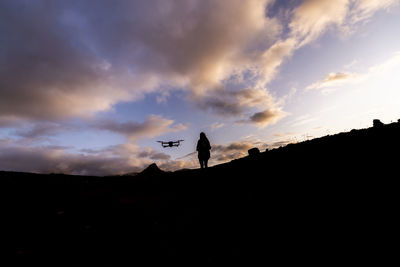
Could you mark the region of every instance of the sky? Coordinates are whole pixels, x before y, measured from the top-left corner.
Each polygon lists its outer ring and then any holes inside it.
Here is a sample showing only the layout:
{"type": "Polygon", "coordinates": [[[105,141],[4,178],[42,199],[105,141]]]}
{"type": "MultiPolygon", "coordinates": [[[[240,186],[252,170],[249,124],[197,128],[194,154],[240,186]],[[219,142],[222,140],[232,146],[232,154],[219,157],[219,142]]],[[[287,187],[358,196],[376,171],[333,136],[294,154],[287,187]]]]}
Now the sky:
{"type": "Polygon", "coordinates": [[[261,151],[330,134],[370,127],[374,118],[386,123],[400,119],[400,0],[132,0],[69,0],[0,0],[0,170],[85,175],[112,175],[138,172],[153,162],[166,171],[199,167],[195,149],[200,132],[205,132],[212,146],[210,164],[214,165],[247,155],[248,148],[258,147],[261,151]],[[180,147],[164,148],[157,141],[172,141],[184,139],[180,147]]]}

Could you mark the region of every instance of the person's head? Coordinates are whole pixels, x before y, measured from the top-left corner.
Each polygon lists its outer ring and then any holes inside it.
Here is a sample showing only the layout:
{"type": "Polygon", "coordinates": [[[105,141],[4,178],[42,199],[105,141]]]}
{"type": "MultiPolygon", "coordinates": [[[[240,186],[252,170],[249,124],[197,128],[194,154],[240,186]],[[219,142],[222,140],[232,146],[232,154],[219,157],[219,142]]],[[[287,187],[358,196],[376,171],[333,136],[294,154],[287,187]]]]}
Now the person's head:
{"type": "Polygon", "coordinates": [[[200,135],[200,139],[205,139],[206,137],[205,133],[203,132],[201,132],[200,135]]]}

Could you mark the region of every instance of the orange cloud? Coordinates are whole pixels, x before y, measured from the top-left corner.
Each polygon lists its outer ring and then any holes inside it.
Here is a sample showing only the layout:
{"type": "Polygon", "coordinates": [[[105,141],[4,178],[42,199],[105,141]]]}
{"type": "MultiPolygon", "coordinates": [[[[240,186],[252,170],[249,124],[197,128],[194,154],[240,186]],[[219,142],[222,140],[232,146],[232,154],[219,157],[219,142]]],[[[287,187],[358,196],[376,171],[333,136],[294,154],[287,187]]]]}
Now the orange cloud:
{"type": "Polygon", "coordinates": [[[305,90],[314,90],[331,87],[338,86],[342,85],[343,84],[352,80],[354,81],[359,76],[353,73],[337,72],[333,72],[328,74],[325,78],[308,86],[305,90]]]}
{"type": "Polygon", "coordinates": [[[254,124],[259,127],[262,128],[266,127],[266,126],[274,124],[281,119],[285,117],[288,113],[284,112],[281,108],[272,108],[257,112],[252,115],[247,119],[244,119],[236,121],[237,124],[247,124],[249,123],[254,124]]]}
{"type": "Polygon", "coordinates": [[[268,109],[254,114],[250,117],[250,121],[256,124],[261,127],[265,127],[268,125],[276,123],[277,121],[286,116],[286,113],[279,109],[268,109]]]}

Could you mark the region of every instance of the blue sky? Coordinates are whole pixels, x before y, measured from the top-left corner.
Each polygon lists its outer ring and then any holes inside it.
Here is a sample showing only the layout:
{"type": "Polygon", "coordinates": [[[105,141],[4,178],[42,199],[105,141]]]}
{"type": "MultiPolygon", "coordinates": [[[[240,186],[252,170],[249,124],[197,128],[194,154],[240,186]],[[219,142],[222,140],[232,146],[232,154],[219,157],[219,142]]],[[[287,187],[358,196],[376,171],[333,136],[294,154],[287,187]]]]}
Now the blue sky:
{"type": "Polygon", "coordinates": [[[0,2],[0,28],[2,33],[0,59],[0,170],[103,175],[138,172],[154,161],[165,170],[199,167],[194,150],[200,132],[205,132],[212,143],[211,165],[221,163],[246,155],[249,148],[257,147],[263,150],[324,135],[370,126],[376,117],[386,123],[400,119],[399,91],[400,51],[400,6],[398,0],[323,0],[285,1],[262,0],[126,1],[5,1],[0,2]],[[179,148],[163,148],[155,141],[185,139],[179,148]]]}

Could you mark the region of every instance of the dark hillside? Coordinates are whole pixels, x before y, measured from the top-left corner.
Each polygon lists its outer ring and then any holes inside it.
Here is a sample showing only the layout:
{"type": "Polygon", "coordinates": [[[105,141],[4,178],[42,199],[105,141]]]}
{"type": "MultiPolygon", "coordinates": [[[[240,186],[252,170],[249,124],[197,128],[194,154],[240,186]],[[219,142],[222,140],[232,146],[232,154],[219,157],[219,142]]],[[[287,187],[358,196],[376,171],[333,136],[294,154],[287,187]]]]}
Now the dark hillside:
{"type": "Polygon", "coordinates": [[[360,263],[384,264],[395,259],[397,248],[393,243],[397,240],[399,190],[397,174],[400,143],[400,123],[393,123],[315,139],[250,156],[204,170],[188,170],[176,172],[163,172],[154,164],[137,176],[91,177],[60,175],[39,175],[22,173],[0,172],[2,209],[2,242],[6,245],[4,261],[11,260],[14,265],[35,264],[58,266],[115,266],[124,265],[131,266],[138,263],[201,265],[210,264],[245,264],[250,266],[257,262],[283,265],[287,263],[327,264],[360,263]]]}

